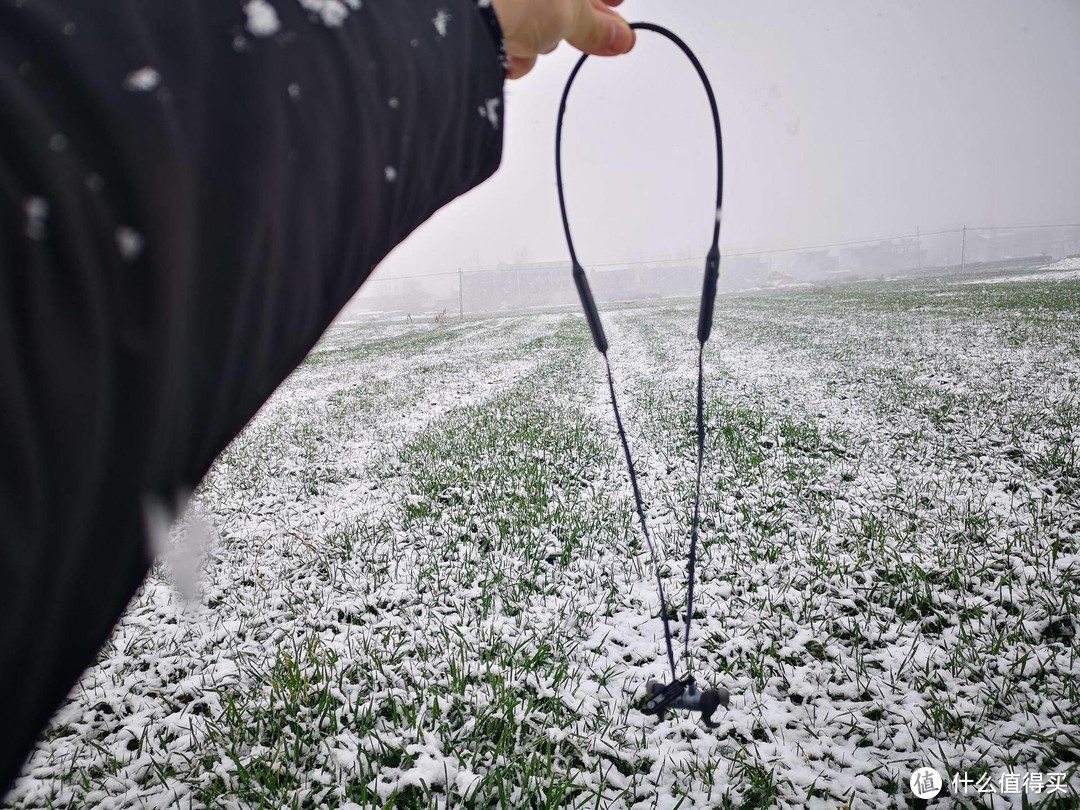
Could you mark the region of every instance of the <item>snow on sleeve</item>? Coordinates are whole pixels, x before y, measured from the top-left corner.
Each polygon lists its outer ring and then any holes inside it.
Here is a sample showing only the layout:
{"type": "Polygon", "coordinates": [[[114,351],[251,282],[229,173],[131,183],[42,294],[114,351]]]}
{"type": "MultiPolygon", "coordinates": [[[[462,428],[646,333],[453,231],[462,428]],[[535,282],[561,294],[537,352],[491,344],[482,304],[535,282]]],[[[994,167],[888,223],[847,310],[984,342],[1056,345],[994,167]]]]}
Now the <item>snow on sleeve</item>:
{"type": "Polygon", "coordinates": [[[337,27],[341,26],[351,10],[356,11],[362,7],[362,0],[297,0],[303,8],[317,16],[322,23],[330,27],[337,27]]]}
{"type": "Polygon", "coordinates": [[[134,261],[142,253],[145,243],[143,237],[135,230],[129,226],[125,225],[120,225],[115,232],[115,236],[117,244],[121,257],[128,262],[134,261]]]}
{"type": "Polygon", "coordinates": [[[157,88],[161,81],[161,76],[154,68],[147,66],[129,73],[124,82],[125,89],[134,92],[149,92],[157,88]]]}
{"type": "Polygon", "coordinates": [[[246,29],[253,35],[257,37],[267,37],[272,36],[280,30],[280,21],[274,8],[265,0],[250,0],[244,6],[244,11],[247,17],[246,29]]]}
{"type": "Polygon", "coordinates": [[[449,22],[454,18],[445,9],[440,8],[432,21],[437,32],[440,37],[446,37],[449,22]]]}
{"type": "Polygon", "coordinates": [[[25,227],[25,233],[31,239],[38,241],[45,239],[47,232],[46,223],[50,207],[48,201],[41,197],[34,196],[25,200],[23,206],[26,218],[25,227]]]}
{"type": "Polygon", "coordinates": [[[486,100],[485,104],[479,108],[479,114],[490,122],[495,129],[499,129],[499,110],[500,98],[491,98],[486,100]]]}

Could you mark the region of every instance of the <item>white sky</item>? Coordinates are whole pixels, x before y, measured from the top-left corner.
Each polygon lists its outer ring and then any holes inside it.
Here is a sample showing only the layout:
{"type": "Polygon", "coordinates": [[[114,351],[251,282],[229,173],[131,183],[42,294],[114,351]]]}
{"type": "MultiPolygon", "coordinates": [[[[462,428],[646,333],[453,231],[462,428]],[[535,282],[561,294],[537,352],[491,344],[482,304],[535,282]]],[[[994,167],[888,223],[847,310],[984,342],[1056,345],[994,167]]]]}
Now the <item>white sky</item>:
{"type": "MultiPolygon", "coordinates": [[[[1080,223],[1080,0],[1050,0],[627,0],[621,8],[627,17],[668,26],[695,50],[710,75],[719,103],[725,142],[725,200],[722,239],[725,250],[786,247],[968,226],[1080,223]]],[[[571,225],[583,264],[703,254],[711,235],[714,164],[711,125],[704,93],[691,66],[674,46],[649,32],[640,32],[636,49],[627,57],[588,60],[568,103],[564,155],[571,225]]],[[[554,179],[554,131],[560,93],[577,54],[565,44],[521,81],[508,83],[503,167],[493,179],[441,211],[394,252],[377,271],[375,278],[496,266],[500,262],[566,260],[554,179]]]]}

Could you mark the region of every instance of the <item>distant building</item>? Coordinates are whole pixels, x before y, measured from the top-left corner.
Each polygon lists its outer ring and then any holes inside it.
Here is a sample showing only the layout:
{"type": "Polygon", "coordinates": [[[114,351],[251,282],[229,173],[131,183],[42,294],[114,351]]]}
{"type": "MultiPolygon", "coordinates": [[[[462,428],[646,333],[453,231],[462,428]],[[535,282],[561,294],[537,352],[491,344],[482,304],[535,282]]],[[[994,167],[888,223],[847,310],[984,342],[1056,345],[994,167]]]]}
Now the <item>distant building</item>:
{"type": "Polygon", "coordinates": [[[914,272],[924,263],[918,240],[911,239],[884,240],[862,245],[851,246],[843,249],[840,255],[840,269],[853,274],[859,278],[875,278],[907,272],[914,272]]]}
{"type": "Polygon", "coordinates": [[[725,289],[743,289],[760,287],[769,285],[769,276],[771,269],[771,264],[768,259],[757,256],[737,256],[721,257],[720,278],[721,287],[725,289]]]}
{"type": "Polygon", "coordinates": [[[820,281],[840,271],[840,260],[838,256],[834,256],[826,249],[798,251],[795,256],[791,274],[802,281],[820,281]]]}

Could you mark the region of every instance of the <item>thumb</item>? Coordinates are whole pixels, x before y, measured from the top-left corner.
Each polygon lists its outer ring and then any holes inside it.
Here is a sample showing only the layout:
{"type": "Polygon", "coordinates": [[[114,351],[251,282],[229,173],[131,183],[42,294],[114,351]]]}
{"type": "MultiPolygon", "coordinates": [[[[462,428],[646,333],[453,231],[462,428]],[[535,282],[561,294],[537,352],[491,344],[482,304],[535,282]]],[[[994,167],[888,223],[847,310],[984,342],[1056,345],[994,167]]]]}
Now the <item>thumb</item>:
{"type": "Polygon", "coordinates": [[[633,47],[636,38],[634,32],[623,18],[607,9],[602,0],[579,0],[575,4],[575,15],[570,32],[565,38],[568,43],[585,53],[602,56],[611,56],[626,53],[633,47]]]}

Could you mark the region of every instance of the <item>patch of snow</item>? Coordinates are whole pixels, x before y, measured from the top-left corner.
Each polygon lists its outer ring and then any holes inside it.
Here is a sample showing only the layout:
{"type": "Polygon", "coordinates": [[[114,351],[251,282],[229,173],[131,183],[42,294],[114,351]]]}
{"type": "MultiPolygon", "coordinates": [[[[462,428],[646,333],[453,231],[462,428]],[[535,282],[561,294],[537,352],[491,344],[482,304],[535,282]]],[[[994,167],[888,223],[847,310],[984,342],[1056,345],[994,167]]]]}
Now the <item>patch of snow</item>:
{"type": "Polygon", "coordinates": [[[161,75],[152,67],[146,66],[128,74],[124,82],[124,88],[133,92],[149,92],[158,87],[161,81],[161,75]]]}
{"type": "Polygon", "coordinates": [[[36,241],[45,240],[47,233],[47,220],[50,208],[48,201],[41,196],[33,196],[24,201],[23,208],[26,219],[25,224],[25,232],[28,237],[36,241]]]}
{"type": "Polygon", "coordinates": [[[1045,272],[1022,273],[1005,276],[968,280],[960,283],[967,285],[987,285],[1024,282],[1059,282],[1080,279],[1080,269],[1069,269],[1065,268],[1059,269],[1044,268],[1045,272]]]}
{"type": "Polygon", "coordinates": [[[500,100],[498,97],[487,99],[483,105],[479,107],[479,115],[489,121],[495,129],[499,128],[500,117],[499,112],[500,100]]]}
{"type": "Polygon", "coordinates": [[[432,21],[439,37],[445,37],[448,29],[448,23],[454,18],[444,9],[440,7],[432,21]]]}
{"type": "Polygon", "coordinates": [[[330,27],[340,27],[348,16],[351,10],[356,11],[362,7],[362,0],[297,0],[302,7],[313,14],[319,21],[330,27]]]}
{"type": "Polygon", "coordinates": [[[1080,270],[1080,256],[1071,256],[1059,260],[1041,269],[1047,271],[1074,270],[1080,270]]]}
{"type": "Polygon", "coordinates": [[[246,29],[253,35],[257,37],[270,37],[277,33],[281,26],[276,10],[265,0],[248,0],[243,7],[247,18],[246,29]]]}
{"type": "Polygon", "coordinates": [[[169,534],[174,518],[173,514],[161,498],[148,496],[145,501],[143,510],[146,529],[147,556],[153,561],[162,558],[170,551],[169,534]]]}
{"type": "Polygon", "coordinates": [[[1080,278],[1080,256],[1070,256],[1041,267],[1035,268],[1030,272],[1018,272],[1003,276],[991,276],[958,282],[966,285],[998,284],[1020,282],[1043,282],[1048,281],[1059,282],[1080,278]]]}
{"type": "Polygon", "coordinates": [[[145,241],[141,234],[129,226],[125,225],[120,225],[115,232],[115,236],[119,252],[121,256],[125,261],[130,262],[134,261],[140,256],[144,249],[145,245],[145,241]]]}

